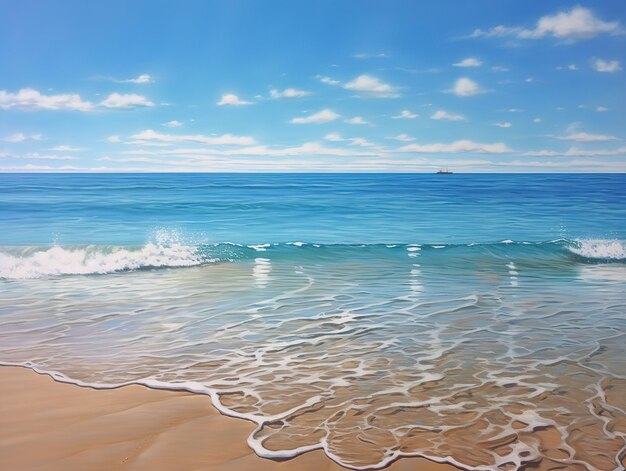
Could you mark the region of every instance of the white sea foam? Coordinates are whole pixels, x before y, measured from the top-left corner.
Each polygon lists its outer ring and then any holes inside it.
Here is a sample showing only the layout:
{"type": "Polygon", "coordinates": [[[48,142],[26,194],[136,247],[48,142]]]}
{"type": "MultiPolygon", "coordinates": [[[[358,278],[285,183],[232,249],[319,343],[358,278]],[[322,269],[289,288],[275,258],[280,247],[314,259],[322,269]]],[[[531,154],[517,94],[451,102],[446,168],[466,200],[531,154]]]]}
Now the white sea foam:
{"type": "Polygon", "coordinates": [[[620,260],[626,259],[626,247],[622,241],[614,240],[578,240],[573,244],[568,246],[568,250],[583,257],[593,259],[620,260]]]}
{"type": "Polygon", "coordinates": [[[89,246],[78,248],[65,248],[58,246],[54,246],[45,250],[38,250],[34,251],[26,249],[19,253],[0,253],[0,278],[11,279],[19,279],[40,278],[46,276],[102,274],[151,267],[185,267],[197,265],[215,260],[203,259],[192,246],[176,245],[165,246],[149,243],[140,248],[104,247],[89,246]]]}

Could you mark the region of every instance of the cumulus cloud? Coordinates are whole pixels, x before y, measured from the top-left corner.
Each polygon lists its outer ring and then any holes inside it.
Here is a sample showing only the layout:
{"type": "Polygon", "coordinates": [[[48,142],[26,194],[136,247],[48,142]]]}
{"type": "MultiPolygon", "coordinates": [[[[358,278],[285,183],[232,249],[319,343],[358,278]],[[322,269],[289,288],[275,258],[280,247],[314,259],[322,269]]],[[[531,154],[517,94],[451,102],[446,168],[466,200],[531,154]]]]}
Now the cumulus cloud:
{"type": "Polygon", "coordinates": [[[465,117],[461,115],[458,114],[450,113],[444,110],[439,110],[437,111],[431,115],[431,119],[436,120],[459,121],[464,121],[465,117]]]}
{"type": "Polygon", "coordinates": [[[305,117],[298,117],[294,118],[289,122],[296,124],[319,124],[334,121],[340,118],[341,116],[330,109],[325,109],[305,117]]]}
{"type": "Polygon", "coordinates": [[[349,124],[358,125],[366,125],[370,124],[370,123],[360,116],[356,116],[345,120],[345,123],[349,124]]]}
{"type": "Polygon", "coordinates": [[[173,128],[175,128],[183,126],[183,123],[177,120],[172,120],[162,124],[162,126],[173,128]]]}
{"type": "Polygon", "coordinates": [[[596,109],[597,112],[607,112],[608,110],[608,108],[603,106],[598,106],[596,109]]]}
{"type": "Polygon", "coordinates": [[[580,6],[576,6],[570,10],[561,12],[551,15],[545,15],[538,20],[534,28],[528,29],[521,27],[511,27],[500,25],[487,30],[476,29],[470,36],[474,38],[483,37],[489,38],[494,37],[512,36],[518,39],[540,39],[546,37],[553,37],[566,42],[572,42],[578,40],[589,39],[601,34],[610,34],[615,35],[623,33],[618,22],[606,22],[596,17],[591,10],[580,6]]]}
{"type": "Polygon", "coordinates": [[[125,109],[139,107],[151,107],[155,104],[143,96],[136,94],[126,94],[112,93],[104,100],[99,105],[109,108],[123,108],[125,109]]]}
{"type": "Polygon", "coordinates": [[[237,95],[233,94],[224,94],[221,98],[216,104],[219,106],[223,106],[227,105],[232,106],[237,106],[248,105],[253,104],[253,102],[247,101],[240,99],[237,95]]]}
{"type": "Polygon", "coordinates": [[[0,140],[7,142],[14,143],[18,143],[30,140],[38,141],[41,140],[42,136],[41,134],[37,134],[27,135],[23,133],[19,132],[7,136],[0,140]]]}
{"type": "Polygon", "coordinates": [[[491,144],[479,143],[468,140],[458,140],[451,143],[439,143],[422,145],[420,144],[410,144],[397,149],[401,152],[432,153],[457,153],[461,152],[472,153],[494,153],[492,154],[512,152],[511,150],[505,143],[495,143],[491,144]]]}
{"type": "MultiPolygon", "coordinates": [[[[141,144],[152,141],[167,144],[186,142],[198,143],[212,145],[251,145],[255,144],[255,140],[251,137],[245,136],[240,136],[229,134],[225,134],[217,136],[195,135],[181,135],[163,134],[150,129],[135,134],[131,136],[135,144],[141,144]]],[[[109,141],[113,143],[118,141],[109,141]]]]}
{"type": "Polygon", "coordinates": [[[484,63],[478,59],[473,57],[469,57],[451,65],[458,67],[479,67],[484,63]]]}
{"type": "Polygon", "coordinates": [[[508,128],[512,127],[512,123],[508,122],[497,122],[499,123],[494,123],[494,126],[504,128],[508,128]]]}
{"type": "Polygon", "coordinates": [[[121,142],[121,141],[120,137],[116,135],[113,135],[106,138],[107,142],[112,143],[117,143],[121,142]]]}
{"type": "Polygon", "coordinates": [[[533,121],[534,123],[538,123],[542,122],[542,119],[538,117],[534,118],[533,121]]]}
{"type": "Polygon", "coordinates": [[[294,88],[287,88],[281,91],[274,89],[270,89],[270,95],[273,99],[292,98],[299,98],[309,96],[311,92],[294,88]]]}
{"type": "Polygon", "coordinates": [[[391,97],[395,97],[399,96],[394,87],[389,84],[384,82],[377,78],[369,75],[364,74],[357,77],[351,81],[344,84],[342,88],[362,93],[367,96],[380,98],[391,97]]]}
{"type": "Polygon", "coordinates": [[[602,142],[616,140],[618,139],[614,136],[601,134],[594,134],[583,132],[575,132],[564,136],[560,136],[557,138],[564,140],[568,140],[578,142],[602,142]]]}
{"type": "Polygon", "coordinates": [[[418,117],[418,115],[408,110],[402,110],[398,115],[392,116],[392,119],[414,119],[418,117]]]}
{"type": "Polygon", "coordinates": [[[26,110],[58,110],[89,111],[94,110],[94,104],[90,102],[82,100],[79,94],[67,94],[45,95],[34,89],[30,88],[22,88],[16,93],[12,93],[5,90],[0,90],[0,108],[5,109],[10,109],[14,108],[26,110]]]}
{"type": "Polygon", "coordinates": [[[349,142],[350,145],[362,147],[371,147],[375,145],[367,140],[367,139],[359,137],[349,138],[343,138],[340,134],[336,133],[329,133],[323,138],[332,142],[349,142]]]}
{"type": "Polygon", "coordinates": [[[601,59],[596,59],[593,63],[593,67],[596,71],[604,73],[611,73],[616,72],[622,70],[619,61],[617,60],[606,61],[601,59]]]}
{"type": "Polygon", "coordinates": [[[477,83],[469,78],[464,77],[458,79],[455,83],[454,87],[451,91],[458,96],[464,97],[473,96],[479,94],[483,92],[477,83]]]}

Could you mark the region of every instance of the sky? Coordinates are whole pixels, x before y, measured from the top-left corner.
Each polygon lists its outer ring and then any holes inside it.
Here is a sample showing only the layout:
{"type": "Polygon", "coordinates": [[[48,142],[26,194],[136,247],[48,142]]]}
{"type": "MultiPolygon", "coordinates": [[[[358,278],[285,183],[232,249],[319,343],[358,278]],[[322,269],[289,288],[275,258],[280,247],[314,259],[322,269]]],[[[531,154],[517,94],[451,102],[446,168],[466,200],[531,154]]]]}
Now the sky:
{"type": "Polygon", "coordinates": [[[569,2],[513,0],[436,1],[304,0],[141,1],[109,0],[105,2],[0,0],[0,172],[433,172],[445,167],[455,172],[626,172],[626,2],[619,0],[569,2]]]}

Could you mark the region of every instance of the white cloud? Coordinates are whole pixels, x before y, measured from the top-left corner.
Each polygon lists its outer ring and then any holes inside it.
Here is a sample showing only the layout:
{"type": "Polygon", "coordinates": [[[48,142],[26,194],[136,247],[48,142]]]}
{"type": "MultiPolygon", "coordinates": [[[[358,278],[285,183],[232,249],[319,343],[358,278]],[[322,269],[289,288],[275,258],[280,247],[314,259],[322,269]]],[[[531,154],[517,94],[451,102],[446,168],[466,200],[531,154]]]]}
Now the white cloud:
{"type": "Polygon", "coordinates": [[[339,85],[340,83],[340,81],[333,79],[327,76],[321,76],[319,75],[315,77],[321,82],[328,85],[334,85],[332,86],[339,85]]]}
{"type": "Polygon", "coordinates": [[[497,122],[499,123],[494,123],[494,127],[495,126],[503,128],[508,128],[512,127],[512,123],[508,122],[497,122]]]}
{"type": "Polygon", "coordinates": [[[8,92],[4,90],[0,90],[0,108],[4,109],[19,108],[17,109],[32,110],[42,109],[49,110],[61,110],[90,111],[94,109],[93,103],[82,100],[79,94],[71,94],[45,95],[34,89],[30,88],[22,88],[16,93],[8,92]]]}
{"type": "Polygon", "coordinates": [[[524,110],[516,108],[510,108],[504,111],[512,113],[520,113],[524,111],[524,110]]]}
{"type": "Polygon", "coordinates": [[[607,112],[609,109],[606,107],[602,106],[598,106],[596,109],[597,112],[607,112]]]}
{"type": "Polygon", "coordinates": [[[473,57],[469,57],[464,59],[459,62],[452,64],[453,66],[458,67],[479,67],[484,63],[478,59],[473,57]]]}
{"type": "Polygon", "coordinates": [[[626,156],[626,147],[622,147],[615,149],[580,149],[576,147],[570,147],[567,151],[563,152],[550,150],[543,150],[527,152],[523,155],[531,156],[548,157],[556,156],[575,157],[611,156],[626,156]]]}
{"type": "Polygon", "coordinates": [[[455,114],[454,113],[450,113],[444,110],[437,110],[432,116],[431,114],[431,119],[436,120],[459,121],[464,121],[465,119],[466,118],[461,115],[455,114]]]}
{"type": "Polygon", "coordinates": [[[361,92],[371,97],[385,98],[386,97],[397,97],[398,95],[395,90],[390,84],[386,83],[375,77],[363,74],[357,77],[353,80],[343,85],[343,88],[354,91],[361,92]]]}
{"type": "Polygon", "coordinates": [[[504,66],[492,66],[491,69],[494,72],[506,72],[510,71],[510,69],[504,66]]]}
{"type": "Polygon", "coordinates": [[[216,104],[219,106],[229,105],[232,106],[237,106],[248,105],[253,104],[253,102],[247,101],[240,99],[237,95],[233,94],[224,94],[221,98],[216,104]]]}
{"type": "Polygon", "coordinates": [[[113,143],[117,143],[121,142],[121,141],[120,137],[116,135],[113,135],[106,138],[107,142],[113,143]]]}
{"type": "Polygon", "coordinates": [[[408,135],[404,133],[402,133],[388,139],[391,139],[403,142],[410,142],[415,140],[415,138],[408,135]]]}
{"type": "Polygon", "coordinates": [[[13,143],[18,143],[23,142],[29,140],[33,140],[37,141],[41,140],[42,136],[41,134],[25,135],[24,133],[18,132],[1,139],[3,141],[13,143]]]}
{"type": "Polygon", "coordinates": [[[360,116],[356,116],[345,120],[346,123],[356,125],[366,125],[370,124],[370,123],[360,116]]]}
{"type": "Polygon", "coordinates": [[[341,135],[337,133],[329,133],[325,135],[324,139],[329,140],[327,141],[337,142],[344,141],[345,139],[341,137],[341,135]]]}
{"type": "Polygon", "coordinates": [[[354,58],[360,59],[379,58],[383,58],[387,57],[385,53],[358,53],[353,55],[354,58]]]}
{"type": "Polygon", "coordinates": [[[362,147],[371,147],[375,145],[364,138],[359,137],[351,138],[343,138],[340,134],[336,133],[330,133],[325,135],[324,139],[333,142],[349,142],[350,145],[362,147]]]}
{"type": "Polygon", "coordinates": [[[144,96],[136,94],[126,94],[112,93],[104,100],[99,104],[108,108],[123,108],[146,107],[150,107],[154,106],[154,103],[150,101],[144,96]]]}
{"type": "Polygon", "coordinates": [[[458,96],[466,97],[475,95],[479,94],[483,92],[477,83],[469,78],[464,77],[458,79],[455,83],[454,87],[451,91],[458,96]]]}
{"type": "Polygon", "coordinates": [[[244,136],[240,136],[229,134],[225,134],[218,136],[192,135],[181,135],[163,134],[149,129],[133,135],[130,137],[135,140],[134,144],[142,144],[151,141],[168,144],[182,142],[191,142],[212,145],[251,145],[256,142],[252,137],[244,136]]]}
{"type": "Polygon", "coordinates": [[[168,127],[175,128],[183,126],[183,123],[177,120],[172,120],[162,124],[162,126],[168,127]]]}
{"type": "Polygon", "coordinates": [[[392,119],[414,119],[418,117],[418,115],[408,110],[402,110],[399,115],[393,116],[392,115],[392,119]]]}
{"type": "Polygon", "coordinates": [[[615,136],[599,134],[594,134],[583,132],[577,132],[575,133],[571,133],[565,136],[557,137],[560,139],[565,140],[569,140],[577,142],[602,142],[616,140],[618,139],[615,136]]]}
{"type": "Polygon", "coordinates": [[[473,32],[470,37],[496,37],[511,36],[521,39],[539,39],[549,36],[568,42],[592,38],[600,34],[623,34],[618,22],[606,22],[594,16],[592,11],[583,7],[577,6],[569,10],[550,15],[546,15],[540,18],[533,29],[527,29],[520,27],[509,27],[500,25],[485,31],[478,29],[473,32]]]}
{"type": "Polygon", "coordinates": [[[125,80],[119,80],[118,82],[128,83],[143,84],[149,83],[153,82],[153,81],[152,77],[148,74],[142,74],[138,76],[138,77],[125,80]]]}
{"type": "Polygon", "coordinates": [[[506,144],[502,143],[487,144],[474,142],[470,140],[458,140],[451,143],[439,143],[422,145],[418,144],[410,144],[398,149],[401,152],[432,153],[456,153],[460,152],[475,153],[504,153],[511,152],[511,150],[506,144]]]}
{"type": "Polygon", "coordinates": [[[270,89],[270,96],[275,99],[290,98],[299,98],[307,96],[311,94],[311,92],[306,91],[293,88],[287,88],[281,91],[274,89],[270,89]]]}
{"type": "Polygon", "coordinates": [[[84,149],[77,147],[70,146],[68,145],[58,145],[60,146],[55,146],[49,149],[49,150],[53,151],[62,152],[76,152],[81,151],[84,149]]]}
{"type": "Polygon", "coordinates": [[[319,124],[334,121],[340,118],[341,116],[330,109],[324,109],[306,117],[300,117],[294,118],[289,122],[296,124],[311,124],[309,123],[319,124]]]}
{"type": "Polygon", "coordinates": [[[542,122],[542,119],[538,117],[534,118],[533,121],[534,123],[538,123],[542,122]]]}
{"type": "Polygon", "coordinates": [[[596,59],[593,64],[594,69],[599,72],[606,73],[611,73],[616,72],[622,70],[619,61],[615,60],[609,61],[605,61],[601,59],[596,59]]]}
{"type": "Polygon", "coordinates": [[[578,66],[575,64],[570,64],[566,66],[558,66],[557,65],[556,70],[567,70],[574,71],[578,70],[578,66]]]}

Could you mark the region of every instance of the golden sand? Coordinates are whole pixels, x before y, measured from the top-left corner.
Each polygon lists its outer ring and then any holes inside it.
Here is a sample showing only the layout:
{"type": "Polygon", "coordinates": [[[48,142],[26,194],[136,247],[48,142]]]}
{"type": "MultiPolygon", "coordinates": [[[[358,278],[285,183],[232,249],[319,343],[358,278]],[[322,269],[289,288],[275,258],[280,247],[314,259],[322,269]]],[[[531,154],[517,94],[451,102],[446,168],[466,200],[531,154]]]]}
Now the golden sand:
{"type": "MultiPolygon", "coordinates": [[[[260,458],[247,446],[246,439],[255,427],[252,423],[223,416],[214,409],[206,396],[151,389],[141,386],[129,386],[111,390],[97,390],[56,382],[51,378],[24,368],[2,366],[0,373],[0,470],[114,470],[118,469],[145,470],[319,471],[344,469],[327,458],[322,451],[310,452],[290,460],[276,461],[260,458]]],[[[393,463],[388,469],[395,471],[454,471],[455,467],[418,458],[406,458],[393,463]]]]}

